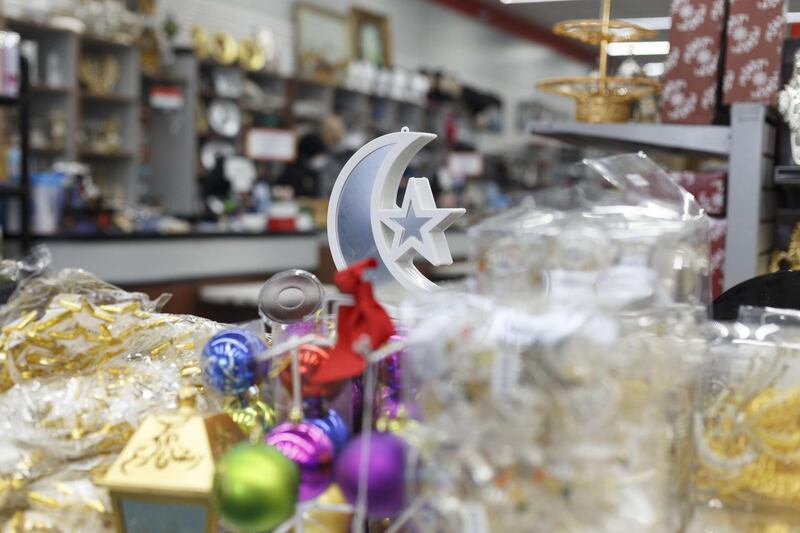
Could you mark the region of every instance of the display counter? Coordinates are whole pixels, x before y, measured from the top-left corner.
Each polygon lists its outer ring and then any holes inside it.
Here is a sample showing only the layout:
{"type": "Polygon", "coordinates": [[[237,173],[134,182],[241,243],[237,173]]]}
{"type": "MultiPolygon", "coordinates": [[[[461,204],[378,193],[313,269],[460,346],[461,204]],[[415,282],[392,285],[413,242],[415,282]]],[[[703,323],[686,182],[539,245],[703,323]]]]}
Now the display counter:
{"type": "MultiPolygon", "coordinates": [[[[292,268],[301,268],[315,273],[325,282],[332,282],[333,266],[327,246],[327,235],[323,232],[297,232],[293,233],[196,233],[169,235],[151,234],[77,235],[40,236],[34,239],[35,244],[46,244],[51,251],[54,266],[58,268],[81,268],[96,274],[102,279],[129,289],[145,292],[154,297],[166,292],[174,295],[167,309],[171,312],[198,314],[223,319],[202,306],[201,288],[208,286],[229,286],[235,292],[234,284],[247,283],[262,283],[272,273],[292,268]]],[[[453,258],[457,261],[468,256],[469,242],[466,233],[454,231],[447,236],[453,258]]],[[[7,255],[12,255],[15,238],[6,241],[7,255]]],[[[219,289],[221,295],[227,293],[227,289],[219,289]]]]}
{"type": "MultiPolygon", "coordinates": [[[[169,283],[181,281],[269,273],[291,268],[300,268],[315,272],[320,266],[320,244],[325,244],[326,234],[314,232],[296,232],[292,233],[197,233],[170,235],[152,234],[89,235],[40,237],[35,239],[36,244],[45,244],[51,249],[54,265],[59,268],[75,267],[87,270],[110,282],[123,285],[169,283]]],[[[464,258],[467,254],[468,240],[465,233],[453,232],[447,235],[453,258],[464,258]]]]}
{"type": "Polygon", "coordinates": [[[83,268],[110,282],[123,285],[162,283],[273,272],[291,268],[316,269],[319,263],[318,238],[316,232],[302,233],[269,233],[255,234],[233,233],[197,233],[174,235],[146,234],[115,235],[65,236],[43,237],[36,239],[36,243],[45,244],[50,248],[55,266],[59,268],[74,267],[83,268]]]}

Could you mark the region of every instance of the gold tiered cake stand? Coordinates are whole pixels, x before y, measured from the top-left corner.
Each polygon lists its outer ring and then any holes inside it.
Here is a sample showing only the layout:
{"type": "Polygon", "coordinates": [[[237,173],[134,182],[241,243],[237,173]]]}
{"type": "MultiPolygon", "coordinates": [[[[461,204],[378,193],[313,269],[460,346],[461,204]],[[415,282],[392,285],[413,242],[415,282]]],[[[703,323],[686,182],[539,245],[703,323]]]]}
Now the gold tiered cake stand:
{"type": "Polygon", "coordinates": [[[537,87],[542,90],[556,94],[573,98],[576,102],[576,120],[583,122],[625,122],[630,119],[632,102],[656,93],[661,89],[660,81],[644,77],[617,77],[608,75],[608,44],[615,42],[629,42],[656,37],[656,32],[628,22],[610,19],[611,0],[603,0],[602,19],[587,19],[563,21],[554,26],[553,31],[558,35],[569,37],[590,45],[599,47],[599,67],[597,75],[555,78],[540,82],[537,87]]]}

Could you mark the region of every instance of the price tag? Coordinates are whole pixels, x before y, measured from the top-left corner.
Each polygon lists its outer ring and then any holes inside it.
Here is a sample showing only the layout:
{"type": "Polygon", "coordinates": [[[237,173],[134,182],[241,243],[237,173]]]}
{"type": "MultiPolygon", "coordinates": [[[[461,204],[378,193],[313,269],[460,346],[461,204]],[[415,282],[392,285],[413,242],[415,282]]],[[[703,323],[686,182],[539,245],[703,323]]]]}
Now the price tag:
{"type": "Polygon", "coordinates": [[[462,522],[461,533],[489,533],[488,518],[486,510],[483,504],[475,502],[463,502],[461,509],[461,520],[462,522]]]}
{"type": "Polygon", "coordinates": [[[459,178],[480,176],[483,172],[483,158],[481,154],[476,152],[460,152],[456,151],[449,154],[447,168],[451,175],[459,178]]]}
{"type": "Polygon", "coordinates": [[[270,161],[278,161],[285,162],[294,161],[296,157],[296,140],[294,131],[290,130],[267,128],[251,128],[247,133],[245,147],[245,152],[248,158],[255,160],[270,161]]]}
{"type": "Polygon", "coordinates": [[[517,388],[519,382],[520,370],[520,354],[512,349],[505,349],[499,346],[494,353],[490,378],[490,388],[492,395],[496,398],[501,398],[507,396],[517,388]]]}

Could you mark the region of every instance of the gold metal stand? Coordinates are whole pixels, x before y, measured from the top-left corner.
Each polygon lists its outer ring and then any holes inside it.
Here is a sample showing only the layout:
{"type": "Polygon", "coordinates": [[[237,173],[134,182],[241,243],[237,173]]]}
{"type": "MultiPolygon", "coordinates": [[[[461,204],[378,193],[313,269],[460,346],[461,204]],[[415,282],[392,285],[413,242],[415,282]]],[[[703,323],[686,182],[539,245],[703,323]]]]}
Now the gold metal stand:
{"type": "Polygon", "coordinates": [[[631,116],[630,103],[658,92],[662,86],[659,81],[644,77],[625,78],[608,76],[608,44],[614,42],[629,42],[656,37],[656,32],[631,23],[619,20],[610,20],[611,0],[603,0],[602,19],[585,19],[564,21],[555,25],[553,29],[556,34],[574,39],[590,45],[599,47],[599,67],[597,75],[557,78],[542,81],[536,86],[542,90],[575,99],[577,105],[576,112],[576,120],[583,122],[627,122],[631,116]]]}

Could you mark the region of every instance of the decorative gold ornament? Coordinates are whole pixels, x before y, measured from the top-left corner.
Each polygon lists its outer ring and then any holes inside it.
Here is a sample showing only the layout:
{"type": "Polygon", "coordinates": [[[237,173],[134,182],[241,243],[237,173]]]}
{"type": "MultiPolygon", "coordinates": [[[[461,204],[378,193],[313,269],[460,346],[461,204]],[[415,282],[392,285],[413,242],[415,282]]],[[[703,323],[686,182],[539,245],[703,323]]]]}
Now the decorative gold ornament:
{"type": "Polygon", "coordinates": [[[180,392],[178,413],[174,414],[155,415],[147,418],[133,435],[100,483],[110,490],[116,527],[119,532],[148,530],[148,523],[152,529],[165,527],[164,520],[170,516],[174,517],[170,530],[176,533],[202,531],[217,532],[217,515],[210,499],[216,462],[232,445],[244,439],[244,434],[226,413],[203,418],[196,410],[194,389],[186,388],[180,392]]]}
{"type": "Polygon", "coordinates": [[[142,71],[149,75],[153,75],[157,74],[160,68],[161,57],[158,39],[156,32],[151,28],[145,28],[139,38],[138,45],[140,53],[140,60],[142,71]]]}
{"type": "Polygon", "coordinates": [[[198,26],[193,26],[191,30],[191,35],[193,52],[197,59],[203,61],[209,59],[209,46],[207,34],[205,30],[198,26]]]}
{"type": "Polygon", "coordinates": [[[210,53],[212,58],[217,62],[224,65],[230,65],[236,62],[238,54],[238,46],[236,40],[229,34],[222,32],[216,32],[212,37],[210,47],[210,53]]]}
{"type": "MultiPolygon", "coordinates": [[[[308,510],[303,513],[303,529],[304,533],[347,533],[350,529],[352,514],[336,510],[331,510],[331,508],[338,507],[344,508],[348,503],[339,487],[334,483],[329,486],[315,501],[317,505],[308,510]]],[[[297,532],[294,528],[289,532],[297,532]]]]}
{"type": "Polygon", "coordinates": [[[244,69],[251,72],[260,71],[266,67],[267,61],[267,57],[265,52],[261,45],[254,39],[241,39],[238,44],[238,49],[239,65],[244,69]]]}
{"type": "Polygon", "coordinates": [[[107,94],[113,92],[119,80],[120,74],[119,62],[113,54],[104,54],[96,55],[95,54],[82,56],[79,63],[79,80],[90,92],[98,94],[107,94]]]}
{"type": "Polygon", "coordinates": [[[656,33],[634,24],[619,20],[610,20],[611,6],[610,0],[603,0],[602,19],[586,19],[565,21],[554,25],[554,33],[594,46],[599,46],[599,71],[597,75],[556,78],[543,81],[537,84],[538,89],[572,98],[576,101],[576,120],[583,122],[627,122],[631,116],[631,103],[635,101],[660,92],[661,85],[660,81],[644,77],[614,77],[608,75],[608,44],[614,42],[628,42],[654,37],[656,33]]]}
{"type": "Polygon", "coordinates": [[[787,270],[791,271],[796,270],[800,270],[800,223],[796,223],[792,230],[788,247],[786,251],[780,250],[773,250],[768,272],[772,273],[787,270]]]}
{"type": "Polygon", "coordinates": [[[277,419],[275,410],[260,398],[257,388],[253,387],[246,394],[245,398],[233,398],[225,405],[224,410],[240,428],[244,434],[248,436],[251,442],[255,443],[263,441],[264,433],[275,425],[277,419]]]}

